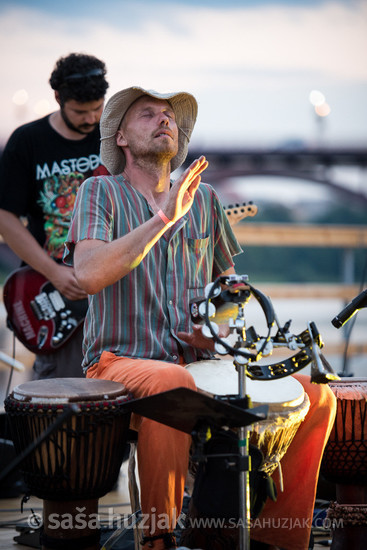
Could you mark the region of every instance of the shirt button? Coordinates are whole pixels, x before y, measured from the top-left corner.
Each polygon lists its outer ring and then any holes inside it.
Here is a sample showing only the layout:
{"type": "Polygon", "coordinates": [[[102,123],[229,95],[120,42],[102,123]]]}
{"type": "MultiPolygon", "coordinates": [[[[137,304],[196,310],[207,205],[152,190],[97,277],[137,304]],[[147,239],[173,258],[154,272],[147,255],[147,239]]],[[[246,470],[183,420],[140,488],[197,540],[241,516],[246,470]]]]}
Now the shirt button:
{"type": "Polygon", "coordinates": [[[173,303],[173,301],[171,300],[169,300],[169,305],[172,305],[173,303]]]}
{"type": "Polygon", "coordinates": [[[172,358],[175,360],[177,360],[178,356],[177,358],[177,355],[172,355],[172,358]]]}

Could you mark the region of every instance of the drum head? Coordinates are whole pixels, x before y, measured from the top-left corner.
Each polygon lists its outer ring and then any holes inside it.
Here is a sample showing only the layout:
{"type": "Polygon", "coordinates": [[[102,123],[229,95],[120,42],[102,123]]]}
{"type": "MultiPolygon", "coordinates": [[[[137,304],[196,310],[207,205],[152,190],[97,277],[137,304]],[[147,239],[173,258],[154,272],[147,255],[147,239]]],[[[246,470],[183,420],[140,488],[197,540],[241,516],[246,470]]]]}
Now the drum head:
{"type": "Polygon", "coordinates": [[[50,402],[67,403],[83,401],[94,401],[114,399],[128,393],[123,385],[117,382],[106,380],[75,378],[54,378],[52,379],[36,380],[24,383],[15,387],[13,391],[13,397],[19,401],[34,402],[50,402]]]}
{"type": "MultiPolygon", "coordinates": [[[[290,376],[285,378],[273,380],[253,380],[246,376],[246,392],[251,398],[253,406],[257,406],[266,403],[273,409],[279,407],[297,407],[304,401],[304,392],[302,384],[290,376]]],[[[234,395],[238,394],[238,373],[232,361],[228,360],[210,360],[208,361],[200,361],[189,364],[186,368],[192,375],[196,384],[197,388],[215,395],[234,395]]]]}

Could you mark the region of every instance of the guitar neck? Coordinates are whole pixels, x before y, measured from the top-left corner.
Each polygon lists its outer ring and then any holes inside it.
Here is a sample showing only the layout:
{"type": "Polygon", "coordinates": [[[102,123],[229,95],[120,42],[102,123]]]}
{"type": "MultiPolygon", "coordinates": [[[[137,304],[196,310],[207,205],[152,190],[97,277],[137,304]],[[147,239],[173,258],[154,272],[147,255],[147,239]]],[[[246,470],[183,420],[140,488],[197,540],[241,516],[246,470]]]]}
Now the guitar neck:
{"type": "Polygon", "coordinates": [[[247,203],[238,204],[234,205],[230,205],[224,208],[224,210],[231,226],[233,226],[237,223],[243,219],[247,217],[254,217],[257,213],[258,209],[256,205],[254,205],[251,201],[247,203]]]}

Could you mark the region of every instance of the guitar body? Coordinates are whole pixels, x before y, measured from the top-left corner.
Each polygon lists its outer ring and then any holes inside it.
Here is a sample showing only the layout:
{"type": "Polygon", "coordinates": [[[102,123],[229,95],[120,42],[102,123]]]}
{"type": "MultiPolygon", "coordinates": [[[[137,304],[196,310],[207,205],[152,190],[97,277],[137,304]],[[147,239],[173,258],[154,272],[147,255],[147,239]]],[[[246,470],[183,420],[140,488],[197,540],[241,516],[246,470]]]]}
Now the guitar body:
{"type": "Polygon", "coordinates": [[[3,298],[8,317],[8,325],[25,347],[36,354],[49,353],[62,347],[77,329],[82,325],[88,306],[87,299],[74,301],[68,300],[41,274],[27,266],[18,269],[9,275],[4,284],[3,298]]]}

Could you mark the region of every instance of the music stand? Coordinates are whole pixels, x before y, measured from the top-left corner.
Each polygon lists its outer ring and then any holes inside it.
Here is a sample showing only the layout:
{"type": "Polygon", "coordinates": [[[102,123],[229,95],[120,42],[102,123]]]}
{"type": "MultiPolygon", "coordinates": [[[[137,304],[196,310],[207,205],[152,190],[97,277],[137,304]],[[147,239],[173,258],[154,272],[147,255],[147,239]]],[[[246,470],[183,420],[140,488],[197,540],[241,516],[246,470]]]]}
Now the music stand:
{"type": "Polygon", "coordinates": [[[168,391],[142,398],[127,401],[123,406],[130,411],[141,415],[191,435],[194,430],[203,423],[213,426],[220,427],[226,426],[232,428],[246,426],[266,419],[269,406],[263,405],[255,408],[245,409],[239,407],[184,387],[180,387],[168,391]]]}
{"type": "MultiPolygon", "coordinates": [[[[268,405],[264,405],[249,409],[245,409],[224,401],[184,387],[180,387],[162,393],[126,402],[124,406],[128,410],[189,434],[195,439],[199,448],[203,447],[203,438],[199,439],[208,427],[218,427],[239,428],[239,451],[238,460],[240,503],[240,548],[246,550],[249,546],[249,473],[250,467],[248,451],[248,444],[246,427],[251,424],[267,419],[268,405]],[[245,450],[244,443],[247,445],[245,450]]],[[[242,374],[244,377],[244,369],[240,369],[242,374]]]]}

